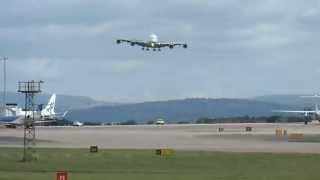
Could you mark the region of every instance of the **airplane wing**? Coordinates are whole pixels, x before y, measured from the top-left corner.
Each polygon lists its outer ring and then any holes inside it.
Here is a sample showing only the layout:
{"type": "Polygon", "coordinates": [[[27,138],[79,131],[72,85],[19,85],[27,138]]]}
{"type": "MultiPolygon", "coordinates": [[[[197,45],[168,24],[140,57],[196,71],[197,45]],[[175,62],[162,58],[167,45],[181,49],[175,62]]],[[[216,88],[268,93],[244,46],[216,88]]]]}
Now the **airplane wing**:
{"type": "Polygon", "coordinates": [[[138,40],[134,40],[122,39],[118,39],[117,38],[116,43],[119,44],[123,42],[129,43],[131,46],[137,45],[141,46],[145,46],[146,43],[142,41],[138,40]]]}
{"type": "Polygon", "coordinates": [[[127,42],[128,43],[135,42],[133,40],[121,39],[117,39],[116,41],[118,44],[122,42],[127,42]]]}
{"type": "Polygon", "coordinates": [[[176,46],[183,46],[181,47],[186,48],[189,46],[185,43],[175,43],[171,42],[173,43],[160,43],[160,45],[159,43],[160,47],[169,47],[171,49],[175,47],[176,46]]]}

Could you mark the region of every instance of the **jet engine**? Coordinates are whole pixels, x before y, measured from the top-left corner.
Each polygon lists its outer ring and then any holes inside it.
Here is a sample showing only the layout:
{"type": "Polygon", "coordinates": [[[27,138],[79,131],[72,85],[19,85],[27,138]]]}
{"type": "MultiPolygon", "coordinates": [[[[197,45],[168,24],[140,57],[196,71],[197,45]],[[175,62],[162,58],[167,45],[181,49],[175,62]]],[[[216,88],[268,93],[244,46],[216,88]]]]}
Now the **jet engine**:
{"type": "Polygon", "coordinates": [[[116,40],[116,43],[119,44],[122,42],[120,40],[116,40]]]}
{"type": "Polygon", "coordinates": [[[132,47],[133,46],[136,44],[133,42],[130,43],[132,47]]]}
{"type": "Polygon", "coordinates": [[[170,44],[169,47],[171,49],[173,49],[174,45],[170,44]]]}
{"type": "Polygon", "coordinates": [[[187,44],[183,44],[183,48],[187,48],[187,44]]]}

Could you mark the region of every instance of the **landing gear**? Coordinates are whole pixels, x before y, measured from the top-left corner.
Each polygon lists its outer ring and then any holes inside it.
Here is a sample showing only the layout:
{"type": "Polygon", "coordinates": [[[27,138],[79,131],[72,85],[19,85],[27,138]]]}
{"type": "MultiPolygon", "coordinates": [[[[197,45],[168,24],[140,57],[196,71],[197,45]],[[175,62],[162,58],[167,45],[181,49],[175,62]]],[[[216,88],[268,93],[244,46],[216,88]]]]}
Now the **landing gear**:
{"type": "Polygon", "coordinates": [[[156,51],[155,47],[154,49],[153,47],[153,51],[156,51]]]}
{"type": "Polygon", "coordinates": [[[146,48],[147,51],[149,51],[149,48],[146,48]]]}
{"type": "Polygon", "coordinates": [[[158,47],[158,51],[161,51],[160,47],[159,49],[158,47]]]}
{"type": "Polygon", "coordinates": [[[145,50],[144,46],[143,48],[142,46],[142,50],[145,50]]]}
{"type": "Polygon", "coordinates": [[[305,116],[304,121],[305,126],[306,125],[310,122],[312,121],[312,117],[310,115],[306,115],[308,116],[305,116]]]}

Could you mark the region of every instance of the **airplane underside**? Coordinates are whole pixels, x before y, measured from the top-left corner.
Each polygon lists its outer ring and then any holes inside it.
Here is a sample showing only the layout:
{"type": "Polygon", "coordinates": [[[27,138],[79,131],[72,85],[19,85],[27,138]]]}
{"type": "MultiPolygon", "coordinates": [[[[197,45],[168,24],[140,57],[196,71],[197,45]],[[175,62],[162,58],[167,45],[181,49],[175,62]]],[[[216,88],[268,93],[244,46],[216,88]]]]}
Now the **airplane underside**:
{"type": "Polygon", "coordinates": [[[161,48],[164,47],[163,45],[162,47],[157,45],[158,44],[152,44],[138,43],[131,43],[130,42],[131,46],[135,46],[136,44],[142,47],[141,49],[143,50],[150,51],[148,50],[158,51],[156,50],[161,51],[161,48]]]}
{"type": "Polygon", "coordinates": [[[142,46],[142,50],[147,50],[148,51],[152,49],[154,51],[158,51],[156,50],[160,51],[161,51],[161,50],[160,46],[159,48],[150,47],[144,46],[142,46]]]}

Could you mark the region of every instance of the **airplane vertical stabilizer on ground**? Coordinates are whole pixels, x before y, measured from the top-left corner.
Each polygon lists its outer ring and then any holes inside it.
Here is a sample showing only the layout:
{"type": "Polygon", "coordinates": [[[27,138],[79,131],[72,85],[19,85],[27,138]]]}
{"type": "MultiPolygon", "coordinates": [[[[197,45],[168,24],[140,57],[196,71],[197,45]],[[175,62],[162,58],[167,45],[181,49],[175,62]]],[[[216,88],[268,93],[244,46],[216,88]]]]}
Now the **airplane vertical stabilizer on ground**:
{"type": "Polygon", "coordinates": [[[41,111],[41,115],[44,116],[50,116],[55,115],[55,111],[54,113],[55,108],[56,94],[52,94],[52,95],[48,103],[45,108],[41,111]]]}
{"type": "Polygon", "coordinates": [[[9,127],[11,126],[13,127],[21,125],[23,125],[24,121],[25,114],[30,115],[35,114],[35,119],[37,119],[34,123],[54,122],[61,119],[66,115],[68,111],[65,112],[62,116],[54,111],[55,110],[56,94],[52,94],[52,95],[48,103],[44,109],[40,111],[40,115],[39,113],[38,115],[39,111],[25,111],[18,107],[8,108],[8,111],[10,111],[12,115],[10,116],[1,117],[0,120],[0,124],[5,125],[9,127]]]}

